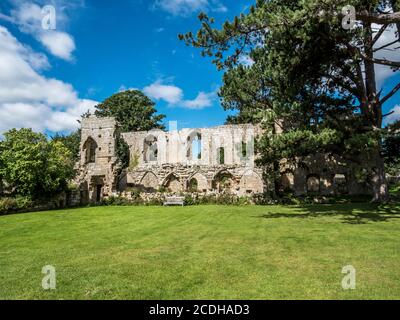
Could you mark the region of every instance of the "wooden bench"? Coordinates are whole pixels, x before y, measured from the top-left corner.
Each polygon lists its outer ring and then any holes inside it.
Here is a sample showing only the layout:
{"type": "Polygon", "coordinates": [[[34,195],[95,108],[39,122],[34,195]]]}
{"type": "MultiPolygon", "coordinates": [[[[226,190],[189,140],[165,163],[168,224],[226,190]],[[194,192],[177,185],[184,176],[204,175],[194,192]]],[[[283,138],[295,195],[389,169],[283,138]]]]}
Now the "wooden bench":
{"type": "Polygon", "coordinates": [[[184,197],[166,197],[166,201],[164,202],[164,206],[177,205],[184,206],[184,197]]]}

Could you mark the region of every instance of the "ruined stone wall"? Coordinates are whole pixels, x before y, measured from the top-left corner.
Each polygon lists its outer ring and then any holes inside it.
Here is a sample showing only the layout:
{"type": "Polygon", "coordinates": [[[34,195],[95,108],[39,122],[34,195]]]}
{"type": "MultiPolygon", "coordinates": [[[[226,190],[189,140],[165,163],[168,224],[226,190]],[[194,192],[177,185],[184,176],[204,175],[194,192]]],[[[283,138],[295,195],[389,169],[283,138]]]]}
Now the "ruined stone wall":
{"type": "Polygon", "coordinates": [[[250,125],[228,125],[219,127],[196,129],[183,129],[179,131],[174,131],[166,132],[159,130],[140,132],[124,133],[123,137],[129,146],[131,162],[136,166],[145,166],[169,164],[194,165],[210,166],[219,165],[219,148],[224,148],[224,164],[229,165],[238,165],[245,164],[254,165],[254,138],[259,132],[260,128],[250,125]],[[156,141],[157,145],[158,153],[157,159],[150,160],[146,158],[146,141],[156,141]],[[196,136],[200,136],[201,144],[201,156],[197,158],[190,151],[191,145],[196,136]],[[245,145],[247,157],[243,157],[242,149],[245,145]]]}
{"type": "Polygon", "coordinates": [[[96,202],[102,198],[110,195],[116,191],[116,180],[117,182],[116,171],[117,160],[116,153],[116,138],[115,134],[116,126],[116,122],[114,118],[98,118],[91,116],[92,117],[82,119],[81,128],[80,160],[76,167],[78,171],[78,175],[76,181],[79,184],[81,203],[96,202]]]}
{"type": "Polygon", "coordinates": [[[305,158],[295,166],[284,160],[281,161],[281,184],[283,190],[291,190],[297,195],[315,194],[326,195],[355,195],[370,194],[371,190],[365,182],[358,181],[353,168],[348,163],[337,157],[320,154],[316,154],[305,158]]]}
{"type": "Polygon", "coordinates": [[[266,190],[263,180],[263,171],[255,166],[254,143],[255,136],[260,131],[257,127],[250,125],[228,125],[211,128],[174,130],[169,132],[165,132],[160,130],[144,132],[124,133],[123,137],[130,149],[130,165],[120,183],[120,190],[129,187],[137,187],[156,191],[164,188],[177,193],[190,190],[198,192],[227,192],[239,195],[262,193],[266,190]]]}
{"type": "MultiPolygon", "coordinates": [[[[76,167],[79,173],[76,181],[79,186],[81,203],[96,202],[105,197],[122,192],[137,189],[146,193],[159,191],[176,193],[189,192],[207,194],[215,194],[230,193],[238,196],[253,195],[267,192],[269,188],[265,174],[269,167],[261,168],[256,165],[256,156],[254,152],[254,141],[261,132],[259,126],[247,125],[229,125],[210,128],[172,130],[165,132],[160,130],[124,133],[123,138],[130,148],[130,165],[119,174],[116,152],[116,119],[90,117],[82,120],[81,158],[76,167]]],[[[330,195],[339,194],[370,194],[370,189],[364,184],[358,182],[352,169],[340,159],[318,154],[304,159],[300,165],[293,166],[286,160],[281,160],[281,191],[290,191],[297,195],[314,194],[330,195]]],[[[273,182],[269,181],[270,187],[274,188],[273,182]]]]}
{"type": "Polygon", "coordinates": [[[126,180],[120,189],[125,189],[131,187],[138,187],[149,192],[153,191],[166,190],[177,193],[189,191],[204,193],[230,193],[238,195],[248,195],[262,193],[268,188],[264,184],[262,176],[262,170],[259,168],[254,168],[243,166],[228,165],[224,166],[191,166],[166,164],[161,166],[145,167],[139,168],[126,172],[126,180]]]}

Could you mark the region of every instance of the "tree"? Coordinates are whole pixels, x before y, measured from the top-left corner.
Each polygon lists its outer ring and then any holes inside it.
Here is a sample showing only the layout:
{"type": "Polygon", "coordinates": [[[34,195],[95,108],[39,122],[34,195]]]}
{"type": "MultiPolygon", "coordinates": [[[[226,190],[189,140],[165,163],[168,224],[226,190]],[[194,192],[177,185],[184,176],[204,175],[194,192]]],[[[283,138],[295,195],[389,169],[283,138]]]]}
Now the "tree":
{"type": "Polygon", "coordinates": [[[156,104],[141,92],[137,90],[130,90],[122,92],[113,95],[97,106],[96,107],[95,115],[99,117],[115,117],[118,122],[121,132],[140,131],[145,131],[153,129],[165,129],[164,125],[160,123],[165,117],[164,115],[156,115],[157,111],[154,107],[156,104]]]}
{"type": "Polygon", "coordinates": [[[72,162],[71,152],[59,141],[48,141],[44,134],[34,132],[30,129],[12,129],[4,134],[4,139],[1,143],[1,148],[0,161],[3,165],[0,169],[0,175],[12,189],[14,194],[19,195],[28,196],[32,198],[43,198],[50,197],[66,190],[68,181],[73,177],[72,162]]]}
{"type": "Polygon", "coordinates": [[[79,160],[80,147],[81,133],[81,132],[82,131],[78,130],[68,135],[64,135],[56,134],[53,138],[52,136],[52,140],[56,142],[57,141],[63,143],[63,144],[70,152],[72,156],[72,162],[75,163],[79,160]]]}
{"type": "Polygon", "coordinates": [[[190,33],[179,36],[190,45],[201,48],[203,56],[212,56],[218,68],[226,71],[221,94],[226,107],[239,107],[240,115],[251,114],[253,109],[262,111],[262,121],[283,124],[285,131],[282,135],[266,135],[261,144],[264,162],[281,155],[293,159],[317,152],[337,154],[354,163],[360,162],[360,156],[370,161],[370,182],[373,186],[375,202],[387,200],[388,193],[381,145],[383,117],[382,107],[400,90],[400,83],[387,90],[377,90],[375,67],[379,65],[391,67],[395,72],[400,69],[400,61],[389,60],[380,54],[387,49],[398,50],[393,44],[399,42],[397,30],[397,39],[377,46],[378,41],[387,30],[400,26],[399,1],[379,0],[370,1],[314,0],[307,1],[295,0],[259,0],[250,10],[248,14],[242,14],[231,22],[225,22],[221,29],[213,29],[214,20],[203,13],[199,16],[202,26],[196,35],[190,33]],[[344,8],[348,5],[352,5],[356,9],[355,16],[358,21],[349,30],[344,8]],[[255,62],[251,67],[240,66],[241,57],[249,55],[255,62]],[[250,82],[251,92],[247,95],[233,95],[236,86],[242,94],[250,82]],[[242,87],[238,79],[242,74],[246,78],[242,87]]]}
{"type": "Polygon", "coordinates": [[[165,127],[161,122],[165,117],[165,115],[157,114],[154,102],[141,92],[137,90],[129,90],[112,95],[96,107],[95,115],[99,117],[115,117],[118,123],[117,142],[117,155],[123,167],[129,167],[129,148],[123,140],[120,133],[135,131],[146,131],[154,129],[160,129],[164,131],[165,127]]]}

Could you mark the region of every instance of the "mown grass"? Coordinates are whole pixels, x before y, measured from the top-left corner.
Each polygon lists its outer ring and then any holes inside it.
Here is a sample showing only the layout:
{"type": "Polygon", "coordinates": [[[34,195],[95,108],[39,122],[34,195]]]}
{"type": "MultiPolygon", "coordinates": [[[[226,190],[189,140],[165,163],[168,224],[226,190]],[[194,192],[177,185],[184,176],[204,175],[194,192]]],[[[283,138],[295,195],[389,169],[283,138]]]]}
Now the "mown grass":
{"type": "Polygon", "coordinates": [[[0,298],[5,299],[400,299],[400,207],[378,208],[369,204],[342,205],[285,206],[245,206],[241,207],[219,206],[177,207],[98,207],[4,216],[0,216],[0,298]],[[42,268],[45,264],[56,267],[57,287],[55,291],[46,291],[41,288],[42,268]],[[357,286],[355,290],[342,290],[342,267],[346,265],[353,265],[357,271],[357,286]]]}

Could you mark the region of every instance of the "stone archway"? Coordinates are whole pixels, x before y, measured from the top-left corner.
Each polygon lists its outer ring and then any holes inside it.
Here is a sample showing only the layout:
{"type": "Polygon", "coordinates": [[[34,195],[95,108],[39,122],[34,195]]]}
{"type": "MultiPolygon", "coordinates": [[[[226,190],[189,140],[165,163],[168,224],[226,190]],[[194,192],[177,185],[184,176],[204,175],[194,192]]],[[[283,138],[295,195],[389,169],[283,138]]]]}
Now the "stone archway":
{"type": "Polygon", "coordinates": [[[231,193],[234,192],[237,186],[237,183],[233,176],[229,171],[225,170],[221,171],[215,175],[213,179],[212,184],[213,189],[219,192],[231,193]]]}
{"type": "Polygon", "coordinates": [[[194,191],[201,192],[208,192],[206,191],[210,188],[209,187],[207,179],[202,173],[198,172],[197,172],[188,179],[188,190],[192,192],[196,192],[194,191]],[[193,187],[196,186],[196,188],[193,187]]]}
{"type": "Polygon", "coordinates": [[[92,176],[90,181],[89,190],[89,194],[90,202],[93,203],[98,203],[103,199],[104,193],[105,180],[105,176],[92,176]]]}
{"type": "Polygon", "coordinates": [[[333,184],[335,193],[340,194],[348,194],[349,192],[347,176],[344,174],[335,174],[333,177],[333,184]]]}
{"type": "Polygon", "coordinates": [[[181,179],[173,173],[172,173],[168,175],[164,181],[163,186],[170,190],[170,191],[174,193],[178,193],[183,191],[183,185],[181,179]]]}
{"type": "Polygon", "coordinates": [[[158,188],[159,184],[158,178],[157,177],[153,172],[149,171],[144,174],[140,182],[140,185],[145,188],[148,189],[156,190],[158,188]]]}
{"type": "Polygon", "coordinates": [[[294,173],[290,170],[286,170],[285,172],[281,173],[281,177],[280,182],[283,193],[284,192],[288,191],[292,191],[294,188],[294,182],[295,178],[294,173]]]}
{"type": "Polygon", "coordinates": [[[318,193],[320,192],[321,182],[320,176],[316,174],[311,174],[307,176],[307,192],[310,193],[318,193]]]}
{"type": "Polygon", "coordinates": [[[263,193],[264,191],[264,185],[263,181],[259,175],[255,172],[251,170],[252,171],[249,171],[245,172],[241,179],[239,186],[240,186],[240,192],[243,194],[256,194],[263,193]]]}

